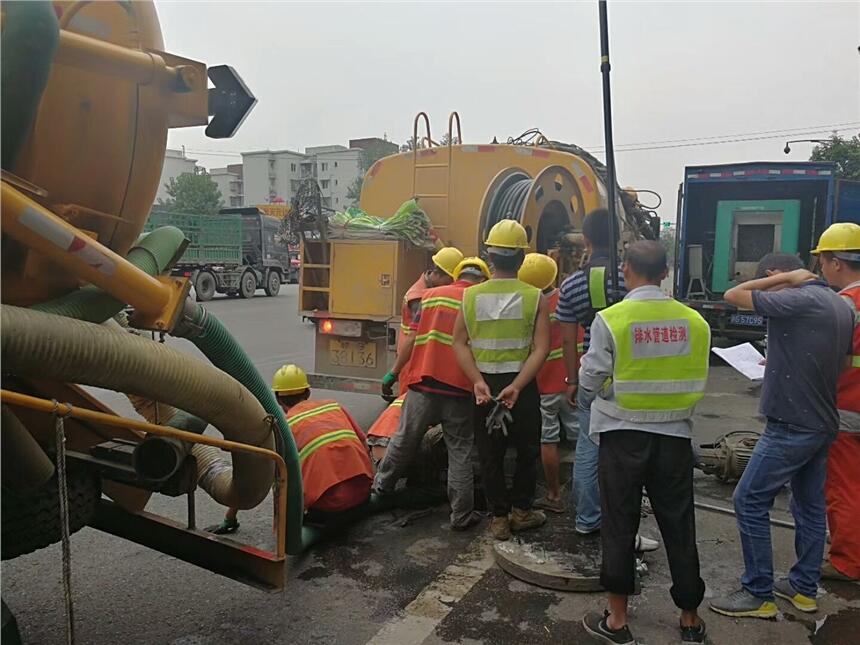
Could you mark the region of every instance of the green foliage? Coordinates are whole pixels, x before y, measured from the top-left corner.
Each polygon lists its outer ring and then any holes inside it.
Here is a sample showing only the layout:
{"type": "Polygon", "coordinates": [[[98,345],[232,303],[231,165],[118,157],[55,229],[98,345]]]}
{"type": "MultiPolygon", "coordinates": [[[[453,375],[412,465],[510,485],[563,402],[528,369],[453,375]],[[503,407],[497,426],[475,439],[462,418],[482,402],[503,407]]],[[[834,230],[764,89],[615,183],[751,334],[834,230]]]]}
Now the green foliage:
{"type": "Polygon", "coordinates": [[[169,196],[167,200],[159,200],[159,206],[169,212],[205,215],[215,215],[223,206],[222,196],[217,184],[203,171],[199,173],[184,173],[175,178],[171,178],[165,186],[169,196]]]}
{"type": "Polygon", "coordinates": [[[860,180],[860,136],[854,136],[849,139],[845,139],[834,133],[828,142],[816,146],[811,153],[810,161],[831,161],[837,164],[836,177],[854,180],[860,180]]]}
{"type": "Polygon", "coordinates": [[[674,224],[664,222],[660,230],[660,241],[666,249],[667,255],[667,262],[669,267],[674,266],[674,261],[676,241],[675,243],[676,230],[674,224]]]}

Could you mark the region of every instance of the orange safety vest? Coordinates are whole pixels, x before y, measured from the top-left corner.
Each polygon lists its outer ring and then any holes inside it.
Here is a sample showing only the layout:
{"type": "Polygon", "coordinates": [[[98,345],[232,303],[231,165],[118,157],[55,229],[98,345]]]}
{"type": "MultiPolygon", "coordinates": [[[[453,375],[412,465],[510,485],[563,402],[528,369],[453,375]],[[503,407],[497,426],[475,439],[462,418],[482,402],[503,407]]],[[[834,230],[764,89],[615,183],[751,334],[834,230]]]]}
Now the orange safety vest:
{"type": "Polygon", "coordinates": [[[391,438],[396,431],[400,421],[402,407],[406,394],[404,394],[392,402],[382,413],[377,419],[368,431],[368,437],[391,438]]]}
{"type": "MultiPolygon", "coordinates": [[[[404,296],[401,311],[401,320],[400,335],[398,341],[398,354],[401,350],[406,341],[413,333],[411,326],[413,319],[412,311],[409,306],[410,302],[421,299],[426,292],[430,288],[427,283],[427,274],[425,271],[409,289],[404,296]]],[[[407,386],[411,377],[411,371],[410,367],[412,362],[410,359],[403,368],[398,377],[401,391],[405,392],[407,386]]]]}
{"type": "Polygon", "coordinates": [[[287,420],[299,453],[303,484],[305,509],[312,507],[329,489],[355,477],[365,475],[370,483],[373,478],[373,470],[363,436],[347,412],[334,400],[306,400],[288,409],[287,420]]]}
{"type": "MultiPolygon", "coordinates": [[[[853,303],[855,312],[855,325],[853,333],[853,348],[850,366],[840,376],[837,386],[837,406],[840,411],[845,411],[850,414],[842,415],[844,421],[851,419],[852,426],[860,423],[860,314],[856,313],[860,310],[860,285],[852,285],[841,291],[839,295],[853,303]]],[[[860,425],[855,429],[860,430],[860,425]]]]}
{"type": "MultiPolygon", "coordinates": [[[[560,290],[556,289],[548,296],[548,302],[550,313],[550,350],[545,363],[536,377],[539,394],[557,394],[565,391],[567,387],[565,380],[567,374],[563,354],[563,332],[561,324],[557,319],[556,311],[560,295],[560,290]]],[[[578,347],[578,353],[582,352],[584,348],[584,326],[579,324],[578,347]]]]}
{"type": "Polygon", "coordinates": [[[460,368],[453,349],[453,340],[454,324],[461,308],[464,292],[469,283],[461,281],[427,290],[421,300],[421,313],[410,363],[410,380],[400,382],[407,386],[420,382],[426,377],[467,392],[472,392],[472,384],[460,368]]]}

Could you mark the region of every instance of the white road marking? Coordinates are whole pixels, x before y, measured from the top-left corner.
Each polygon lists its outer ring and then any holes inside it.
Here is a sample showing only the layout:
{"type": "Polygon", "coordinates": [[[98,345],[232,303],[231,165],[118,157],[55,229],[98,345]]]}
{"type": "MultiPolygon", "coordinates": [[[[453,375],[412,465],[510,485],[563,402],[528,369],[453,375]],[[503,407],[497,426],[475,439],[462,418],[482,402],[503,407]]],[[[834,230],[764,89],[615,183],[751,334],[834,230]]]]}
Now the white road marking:
{"type": "Polygon", "coordinates": [[[394,618],[385,624],[366,645],[418,645],[431,635],[437,626],[484,575],[494,563],[492,547],[494,540],[489,534],[482,534],[474,539],[462,553],[435,579],[422,590],[417,597],[394,618]]]}

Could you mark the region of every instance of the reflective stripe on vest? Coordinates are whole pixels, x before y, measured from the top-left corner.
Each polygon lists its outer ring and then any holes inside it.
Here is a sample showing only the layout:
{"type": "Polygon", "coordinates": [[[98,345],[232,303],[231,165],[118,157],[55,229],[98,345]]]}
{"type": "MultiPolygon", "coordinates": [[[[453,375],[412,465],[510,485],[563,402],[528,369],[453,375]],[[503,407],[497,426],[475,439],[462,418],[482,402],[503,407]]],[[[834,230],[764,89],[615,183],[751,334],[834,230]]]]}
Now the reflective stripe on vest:
{"type": "Polygon", "coordinates": [[[588,281],[589,293],[592,309],[603,309],[607,307],[607,301],[605,283],[605,267],[594,266],[590,268],[588,272],[588,281]]]}
{"type": "Polygon", "coordinates": [[[462,295],[467,283],[457,282],[453,284],[437,287],[427,291],[421,301],[421,312],[412,353],[409,363],[410,368],[408,378],[400,380],[402,389],[418,383],[426,379],[431,379],[469,393],[473,386],[460,367],[453,350],[453,335],[454,325],[461,306],[462,295]]]}
{"type": "Polygon", "coordinates": [[[613,338],[615,353],[613,373],[614,402],[598,397],[593,404],[601,411],[616,418],[637,422],[663,422],[690,418],[696,403],[703,397],[707,380],[710,343],[710,328],[697,312],[671,299],[661,300],[626,300],[598,313],[606,324],[613,338]]]}
{"type": "Polygon", "coordinates": [[[360,439],[351,428],[336,430],[320,435],[303,447],[299,453],[300,462],[302,463],[311,455],[322,446],[335,441],[342,440],[352,440],[360,443],[360,439]]]}
{"type": "Polygon", "coordinates": [[[852,355],[850,359],[849,367],[840,374],[837,384],[837,405],[842,419],[840,429],[855,432],[860,432],[860,393],[860,283],[855,283],[843,289],[839,294],[854,311],[855,319],[852,341],[852,355]],[[845,419],[846,415],[850,422],[846,425],[845,419]]]}
{"type": "Polygon", "coordinates": [[[541,296],[540,290],[516,279],[493,279],[465,290],[463,302],[463,312],[472,352],[479,370],[485,373],[517,373],[529,355],[533,337],[535,321],[541,296]]]}

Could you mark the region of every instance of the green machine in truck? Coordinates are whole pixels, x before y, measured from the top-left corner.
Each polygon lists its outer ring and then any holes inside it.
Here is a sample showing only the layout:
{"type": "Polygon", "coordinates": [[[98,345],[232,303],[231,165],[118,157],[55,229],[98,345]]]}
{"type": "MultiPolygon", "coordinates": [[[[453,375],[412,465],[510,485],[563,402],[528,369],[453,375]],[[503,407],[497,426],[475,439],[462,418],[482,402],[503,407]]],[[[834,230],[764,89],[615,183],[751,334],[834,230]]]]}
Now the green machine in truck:
{"type": "Polygon", "coordinates": [[[146,224],[145,231],[168,225],[181,229],[190,242],[174,269],[174,274],[190,278],[198,301],[208,301],[217,293],[251,299],[260,287],[270,296],[277,296],[282,284],[290,281],[292,272],[290,252],[279,236],[281,224],[277,219],[264,214],[256,208],[223,209],[218,215],[200,215],[159,212],[152,212],[146,224]]]}

